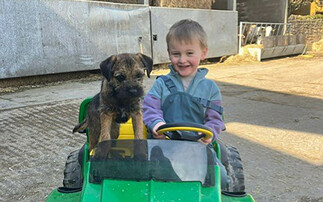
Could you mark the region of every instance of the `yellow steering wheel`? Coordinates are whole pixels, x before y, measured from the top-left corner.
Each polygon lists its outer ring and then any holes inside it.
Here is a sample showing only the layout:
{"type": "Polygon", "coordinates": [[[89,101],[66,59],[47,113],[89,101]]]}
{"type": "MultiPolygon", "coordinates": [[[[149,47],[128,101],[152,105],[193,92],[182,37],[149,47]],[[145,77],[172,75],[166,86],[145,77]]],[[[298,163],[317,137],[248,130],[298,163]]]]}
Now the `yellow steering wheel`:
{"type": "Polygon", "coordinates": [[[212,130],[208,127],[204,125],[196,123],[184,122],[178,122],[174,123],[168,123],[159,127],[157,130],[157,133],[162,134],[163,134],[170,139],[175,140],[182,140],[197,141],[202,138],[207,139],[212,138],[213,134],[212,130]]]}

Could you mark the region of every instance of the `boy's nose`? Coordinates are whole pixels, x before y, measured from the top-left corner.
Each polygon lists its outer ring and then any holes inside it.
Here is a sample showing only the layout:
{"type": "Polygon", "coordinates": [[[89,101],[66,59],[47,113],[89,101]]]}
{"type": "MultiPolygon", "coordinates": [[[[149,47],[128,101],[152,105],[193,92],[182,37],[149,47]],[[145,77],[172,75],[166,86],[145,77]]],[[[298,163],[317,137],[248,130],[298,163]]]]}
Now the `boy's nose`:
{"type": "Polygon", "coordinates": [[[185,56],[180,56],[179,61],[180,63],[184,63],[186,60],[185,56]]]}

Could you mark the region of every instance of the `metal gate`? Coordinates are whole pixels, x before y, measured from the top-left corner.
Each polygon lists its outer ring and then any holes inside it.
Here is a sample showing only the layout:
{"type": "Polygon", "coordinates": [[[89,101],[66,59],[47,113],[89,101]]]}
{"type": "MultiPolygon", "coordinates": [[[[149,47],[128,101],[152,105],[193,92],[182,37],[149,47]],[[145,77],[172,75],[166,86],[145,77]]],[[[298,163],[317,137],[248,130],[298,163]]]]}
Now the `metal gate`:
{"type": "Polygon", "coordinates": [[[275,57],[282,56],[298,54],[303,53],[305,46],[305,35],[301,33],[296,35],[291,34],[291,24],[287,23],[275,23],[253,22],[240,22],[239,29],[239,54],[243,54],[243,47],[246,45],[248,50],[252,55],[257,56],[258,60],[275,57]],[[253,46],[247,46],[251,44],[253,46]]]}

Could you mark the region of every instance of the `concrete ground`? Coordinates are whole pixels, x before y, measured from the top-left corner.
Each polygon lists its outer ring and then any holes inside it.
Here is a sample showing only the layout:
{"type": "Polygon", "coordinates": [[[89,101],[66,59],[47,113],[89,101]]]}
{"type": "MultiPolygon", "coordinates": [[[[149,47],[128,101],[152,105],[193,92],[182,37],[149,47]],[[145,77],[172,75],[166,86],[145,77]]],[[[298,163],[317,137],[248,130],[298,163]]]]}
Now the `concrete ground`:
{"type": "MultiPolygon", "coordinates": [[[[221,136],[222,141],[237,147],[241,154],[245,170],[247,192],[251,193],[257,201],[323,201],[323,166],[323,57],[317,57],[311,58],[294,57],[247,64],[231,65],[225,64],[207,65],[210,71],[208,76],[217,82],[222,92],[225,111],[225,120],[227,129],[221,136]]],[[[85,79],[67,81],[57,84],[50,84],[35,88],[0,94],[0,121],[1,141],[0,150],[1,154],[0,163],[0,201],[44,201],[50,192],[57,187],[62,185],[63,171],[67,155],[72,151],[80,148],[87,138],[83,135],[70,133],[77,122],[79,105],[83,99],[98,92],[100,87],[100,80],[89,80],[85,79]]],[[[155,78],[145,80],[146,92],[155,78]]],[[[166,74],[165,70],[153,71],[154,74],[166,74]]]]}

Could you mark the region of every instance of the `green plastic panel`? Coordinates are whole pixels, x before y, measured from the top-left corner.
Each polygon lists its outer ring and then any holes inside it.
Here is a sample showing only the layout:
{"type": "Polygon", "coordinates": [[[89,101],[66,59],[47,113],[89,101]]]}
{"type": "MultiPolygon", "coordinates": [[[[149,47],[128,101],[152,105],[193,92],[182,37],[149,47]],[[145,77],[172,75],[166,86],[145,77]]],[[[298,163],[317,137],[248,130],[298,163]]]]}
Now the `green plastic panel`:
{"type": "Polygon", "coordinates": [[[57,189],[56,189],[47,197],[46,202],[62,202],[60,201],[67,202],[75,202],[80,201],[81,193],[82,192],[70,193],[62,193],[57,191],[57,189]]]}
{"type": "Polygon", "coordinates": [[[242,197],[233,197],[227,196],[222,194],[221,197],[222,202],[255,202],[255,201],[251,195],[247,194],[246,196],[242,197]]]}

